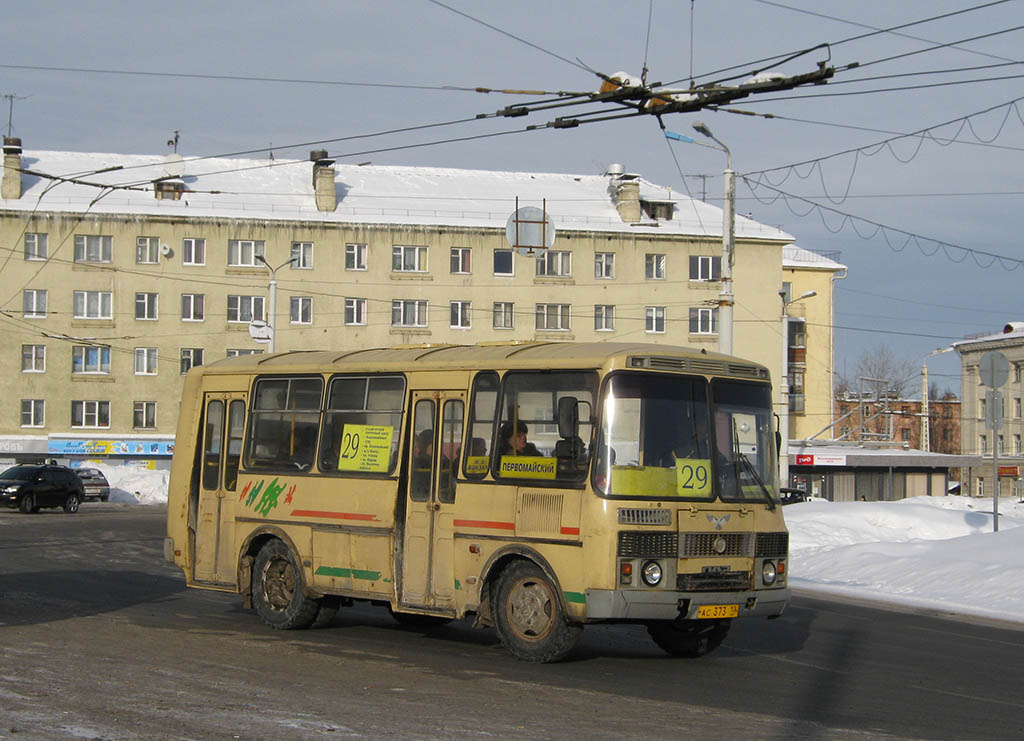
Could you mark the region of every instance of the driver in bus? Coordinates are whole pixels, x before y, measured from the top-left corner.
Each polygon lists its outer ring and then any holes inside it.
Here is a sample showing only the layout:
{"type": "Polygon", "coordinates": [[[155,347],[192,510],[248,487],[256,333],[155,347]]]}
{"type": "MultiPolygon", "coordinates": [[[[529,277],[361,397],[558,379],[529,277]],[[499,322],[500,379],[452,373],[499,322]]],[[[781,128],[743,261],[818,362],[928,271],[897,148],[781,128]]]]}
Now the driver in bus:
{"type": "Polygon", "coordinates": [[[527,441],[528,426],[521,420],[515,423],[508,421],[502,424],[500,431],[500,442],[499,455],[532,456],[538,457],[543,455],[533,443],[527,441]]]}

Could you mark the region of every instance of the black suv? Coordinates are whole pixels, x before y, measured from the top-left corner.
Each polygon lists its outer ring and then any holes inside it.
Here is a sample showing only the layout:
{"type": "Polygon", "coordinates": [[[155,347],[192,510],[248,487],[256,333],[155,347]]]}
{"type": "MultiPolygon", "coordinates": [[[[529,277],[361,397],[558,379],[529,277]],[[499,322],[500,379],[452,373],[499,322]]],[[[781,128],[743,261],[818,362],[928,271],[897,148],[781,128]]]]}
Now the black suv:
{"type": "Polygon", "coordinates": [[[19,509],[24,513],[35,513],[41,508],[52,507],[63,507],[64,511],[70,513],[77,512],[85,496],[84,487],[80,478],[69,468],[63,466],[46,464],[48,465],[17,465],[0,473],[0,504],[19,509]]]}
{"type": "Polygon", "coordinates": [[[99,469],[95,468],[81,467],[74,470],[84,485],[84,495],[86,499],[96,498],[104,502],[108,501],[110,489],[109,484],[104,474],[99,469]]]}

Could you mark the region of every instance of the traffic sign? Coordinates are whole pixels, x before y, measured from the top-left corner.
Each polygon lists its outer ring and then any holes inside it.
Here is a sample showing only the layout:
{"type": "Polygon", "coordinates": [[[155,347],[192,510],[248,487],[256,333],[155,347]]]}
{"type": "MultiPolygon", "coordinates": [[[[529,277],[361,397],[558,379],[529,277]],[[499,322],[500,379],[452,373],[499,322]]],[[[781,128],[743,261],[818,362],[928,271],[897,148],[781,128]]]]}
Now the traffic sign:
{"type": "Polygon", "coordinates": [[[1005,356],[1001,352],[993,350],[985,353],[982,357],[979,363],[979,372],[982,385],[992,388],[999,388],[1007,381],[1009,374],[1009,362],[1005,356]]]}

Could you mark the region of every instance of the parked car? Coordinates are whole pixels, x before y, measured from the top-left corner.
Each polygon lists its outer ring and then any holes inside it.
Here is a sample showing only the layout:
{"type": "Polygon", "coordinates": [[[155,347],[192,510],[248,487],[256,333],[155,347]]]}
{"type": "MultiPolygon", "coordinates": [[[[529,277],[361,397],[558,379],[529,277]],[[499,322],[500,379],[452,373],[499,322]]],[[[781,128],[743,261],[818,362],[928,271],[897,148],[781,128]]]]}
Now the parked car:
{"type": "Polygon", "coordinates": [[[99,469],[93,468],[84,467],[73,469],[83,483],[84,489],[84,494],[86,499],[98,499],[104,502],[108,500],[110,491],[109,484],[104,474],[99,469]]]}
{"type": "Polygon", "coordinates": [[[807,501],[808,497],[806,492],[802,490],[793,488],[784,488],[780,488],[780,496],[781,504],[784,505],[807,501]]]}
{"type": "Polygon", "coordinates": [[[50,508],[63,507],[64,511],[70,513],[77,512],[85,496],[84,486],[81,480],[71,469],[64,466],[48,464],[44,465],[16,465],[0,473],[0,504],[19,509],[24,513],[35,513],[41,508],[50,508]]]}

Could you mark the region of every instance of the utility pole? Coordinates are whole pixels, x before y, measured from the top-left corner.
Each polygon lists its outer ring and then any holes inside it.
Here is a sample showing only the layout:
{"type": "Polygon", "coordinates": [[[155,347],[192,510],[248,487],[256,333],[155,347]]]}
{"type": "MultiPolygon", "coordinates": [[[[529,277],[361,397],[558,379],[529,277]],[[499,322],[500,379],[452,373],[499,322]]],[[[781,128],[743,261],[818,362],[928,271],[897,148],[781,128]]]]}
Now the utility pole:
{"type": "Polygon", "coordinates": [[[269,282],[269,302],[267,324],[270,331],[269,334],[268,353],[275,353],[275,338],[276,302],[277,287],[276,271],[281,268],[294,262],[299,258],[293,257],[277,266],[272,268],[262,255],[255,256],[267,267],[271,274],[271,278],[269,282]]]}

